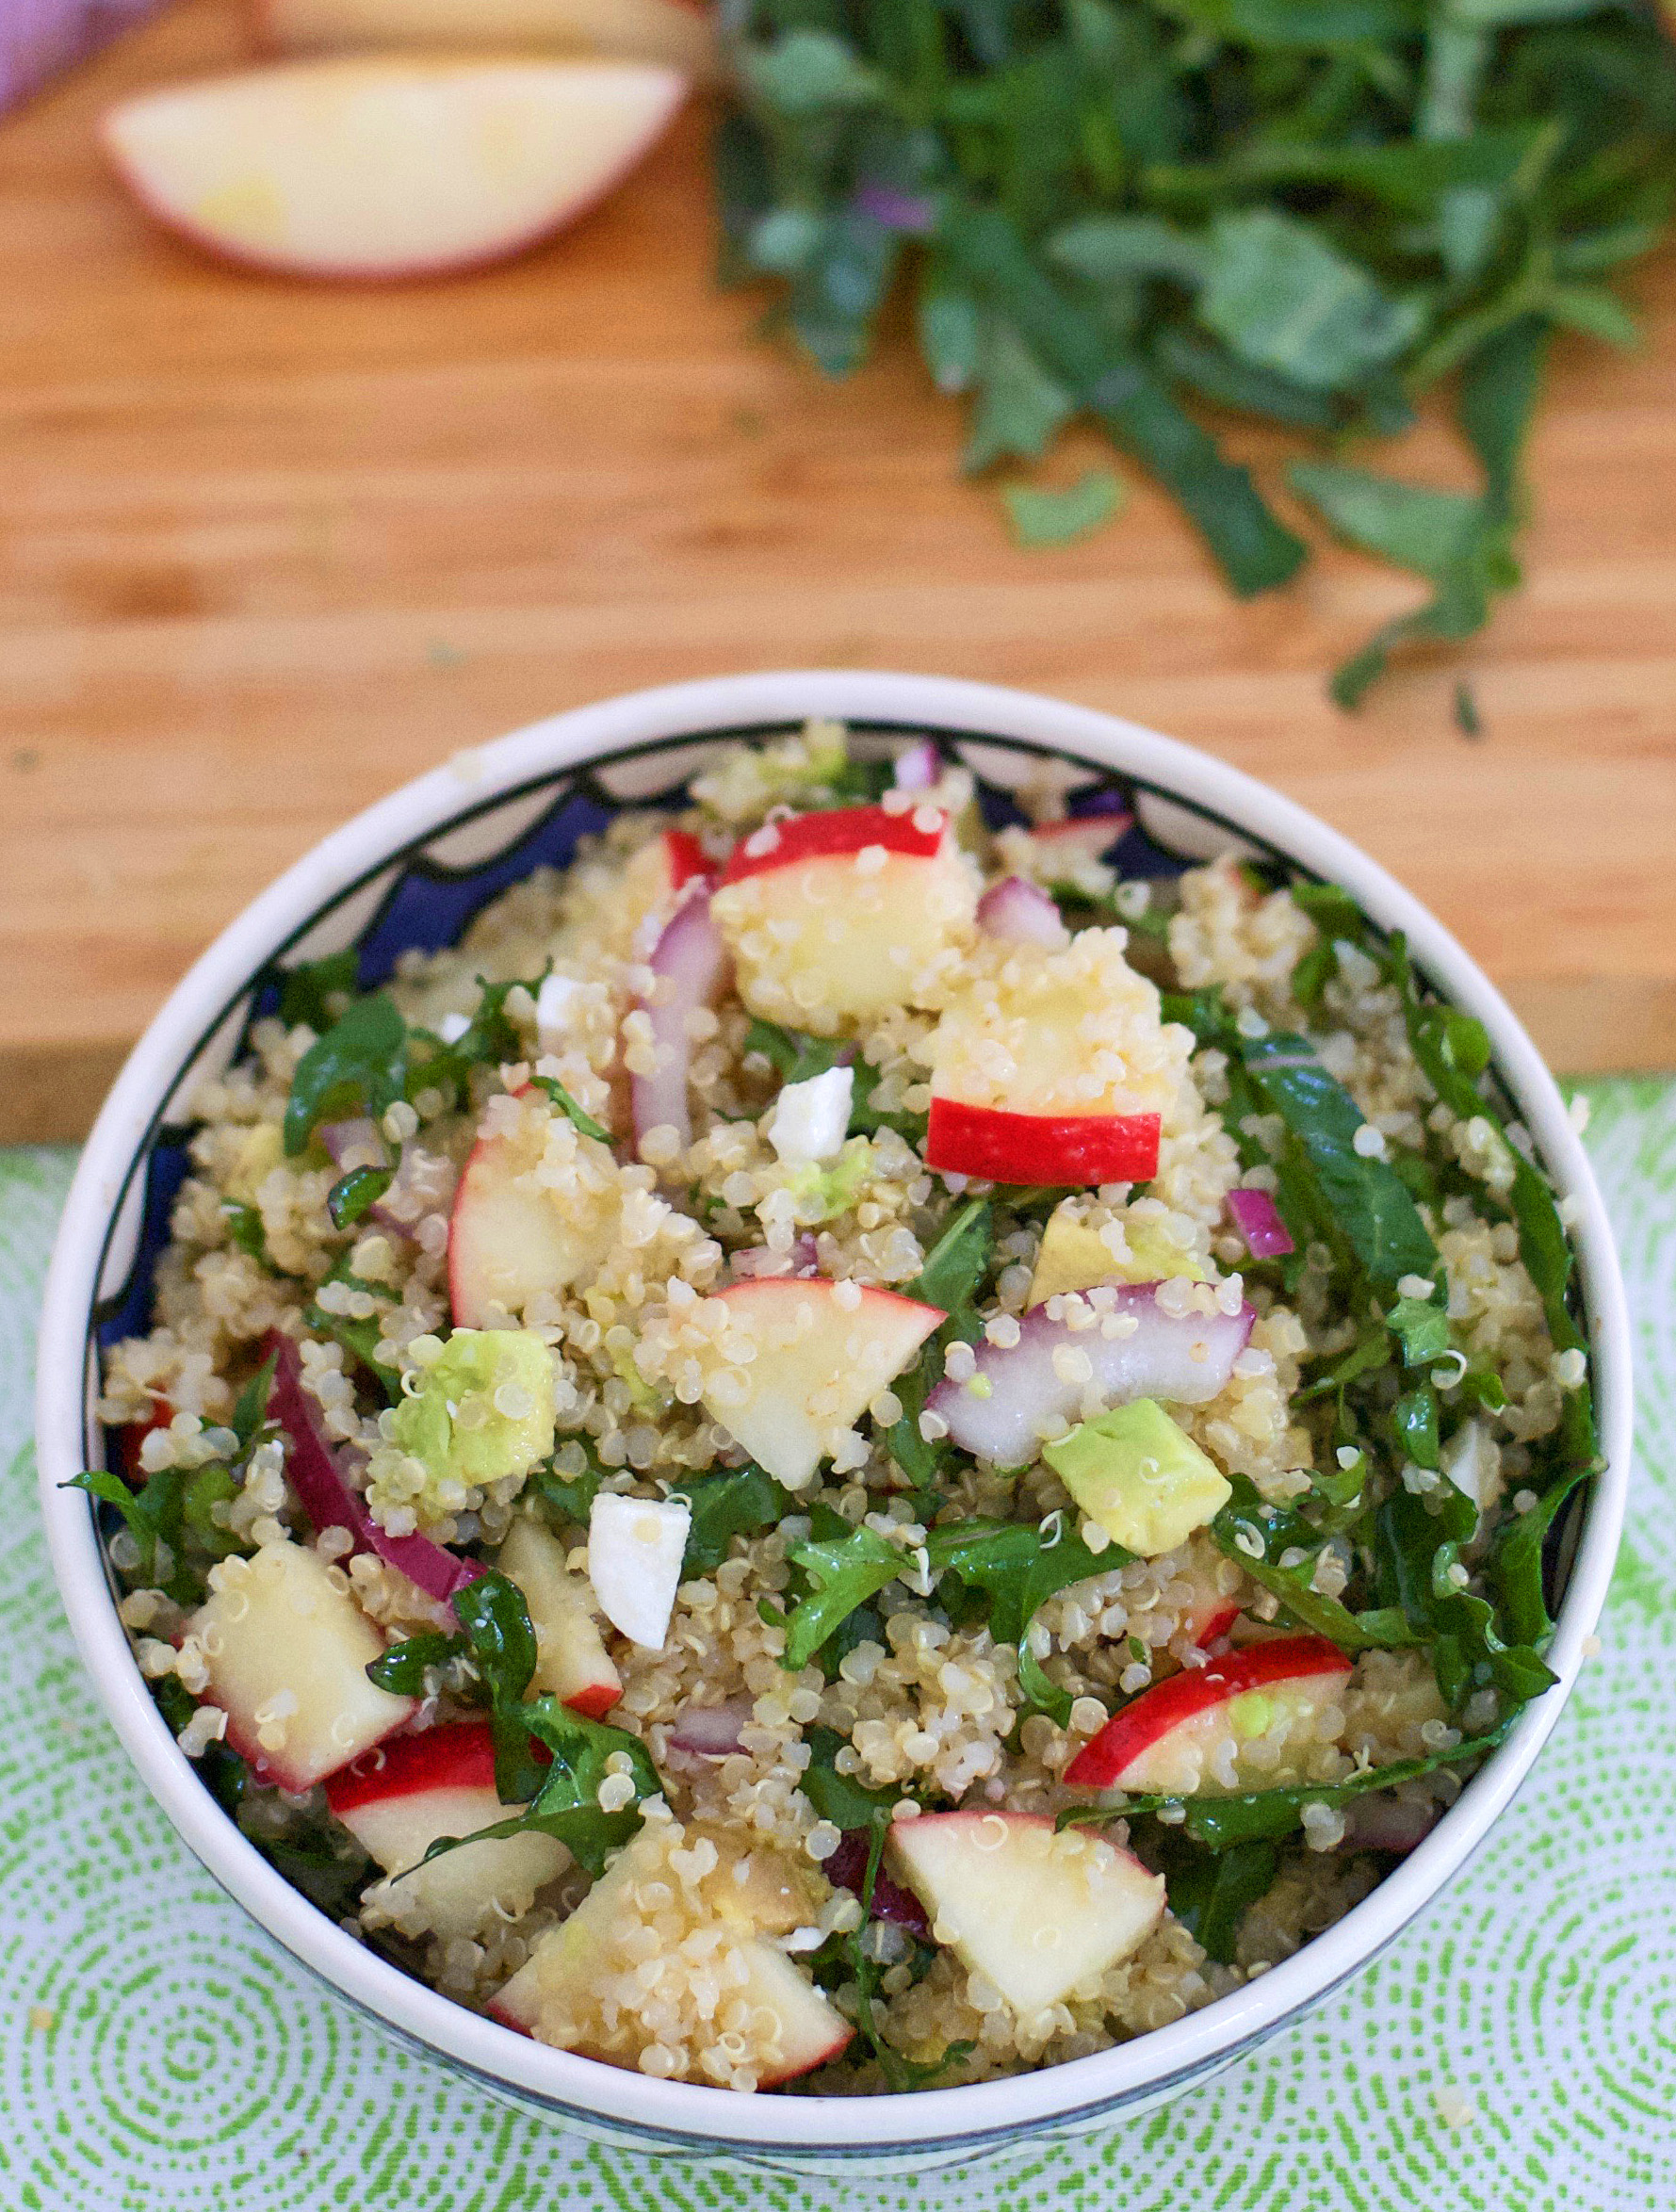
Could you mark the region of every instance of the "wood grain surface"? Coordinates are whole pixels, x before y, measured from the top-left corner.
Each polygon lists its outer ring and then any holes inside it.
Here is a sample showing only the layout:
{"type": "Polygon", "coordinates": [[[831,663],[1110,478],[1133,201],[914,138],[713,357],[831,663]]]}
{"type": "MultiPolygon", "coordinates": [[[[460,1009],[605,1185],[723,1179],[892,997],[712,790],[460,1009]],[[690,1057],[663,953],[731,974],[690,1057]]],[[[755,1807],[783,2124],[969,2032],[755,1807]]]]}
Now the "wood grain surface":
{"type": "MultiPolygon", "coordinates": [[[[1075,549],[1028,552],[1011,545],[993,490],[958,480],[959,420],[898,340],[854,382],[836,387],[754,333],[760,301],[713,290],[702,116],[689,115],[622,193],[572,234],[513,267],[454,283],[343,291],[255,280],[212,265],[154,231],[105,178],[94,119],[116,93],[239,59],[241,19],[216,0],[187,0],[0,129],[0,1140],[82,1131],[121,1056],[188,961],[250,896],[344,816],[457,749],[605,692],[698,675],[790,665],[898,666],[1033,687],[1132,716],[1232,759],[1321,812],[1402,876],[1492,969],[1557,1065],[1573,1070],[1676,1065],[1676,261],[1641,273],[1651,343],[1632,357],[1562,345],[1537,442],[1527,586],[1467,656],[1485,725],[1474,742],[1452,724],[1453,663],[1403,674],[1353,723],[1326,703],[1323,673],[1372,626],[1417,596],[1410,582],[1344,551],[1329,553],[1295,588],[1243,607],[1230,599],[1169,504],[1142,480],[1117,524],[1075,549]]],[[[1423,426],[1396,461],[1434,481],[1468,480],[1447,435],[1423,426]]],[[[1229,425],[1236,449],[1267,467],[1282,448],[1261,433],[1229,425]]],[[[1068,480],[1100,449],[1076,435],[1052,464],[1068,480]]]]}

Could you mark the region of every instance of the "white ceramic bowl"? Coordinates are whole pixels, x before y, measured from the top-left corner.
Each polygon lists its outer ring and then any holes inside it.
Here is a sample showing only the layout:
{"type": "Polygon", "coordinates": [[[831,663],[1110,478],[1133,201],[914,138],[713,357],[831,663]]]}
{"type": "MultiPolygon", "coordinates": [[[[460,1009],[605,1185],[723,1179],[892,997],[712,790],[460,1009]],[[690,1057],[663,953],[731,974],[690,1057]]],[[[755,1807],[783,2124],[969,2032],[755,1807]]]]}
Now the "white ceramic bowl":
{"type": "MultiPolygon", "coordinates": [[[[702,682],[613,700],[546,721],[464,756],[407,786],[329,838],[252,903],[191,969],[135,1049],[99,1118],[72,1189],[49,1280],[40,1352],[39,1432],[42,1506],[62,1596],[86,1661],[125,1748],[182,1836],[218,1880],[291,1955],[368,2015],[506,2098],[611,2140],[803,2172],[927,2168],[1142,2110],[1205,2078],[1293,2020],[1376,1955],[1462,1867],[1522,1782],[1559,1716],[1604,1596],[1619,1536],[1630,1459],[1631,1384],[1624,1294],[1599,1192],[1562,1098],[1513,1014],[1458,946],[1411,897],[1353,845],[1295,805],[1214,759],[1130,724],[1041,697],[952,681],[879,674],[787,673],[702,682]],[[594,801],[556,798],[578,770],[617,802],[665,789],[694,770],[693,740],[794,725],[809,715],[833,716],[887,736],[921,729],[956,734],[980,772],[1002,785],[1045,751],[1118,773],[1131,784],[1144,828],[1177,854],[1204,858],[1234,838],[1347,888],[1377,924],[1406,931],[1421,971],[1489,1029],[1500,1076],[1559,1188],[1574,1200],[1576,1250],[1606,1465],[1581,1521],[1550,1658],[1560,1683],[1538,1700],[1423,1844],[1344,1919],[1258,1981],[1177,2023],[1099,2056],[997,2082],[887,2098],[751,2097],[633,2074],[536,2044],[455,2005],[365,1948],[286,1883],[223,1814],[175,1745],[135,1664],[117,1617],[89,1498],[59,1487],[103,1450],[92,1413],[95,1327],[140,1325],[133,1281],[151,1156],[192,1072],[230,1057],[268,964],[361,942],[369,977],[405,942],[445,942],[484,899],[562,842],[594,801]],[[130,1313],[110,1321],[127,1283],[130,1313]]],[[[166,1212],[167,1190],[152,1189],[152,1233],[166,1212]]]]}

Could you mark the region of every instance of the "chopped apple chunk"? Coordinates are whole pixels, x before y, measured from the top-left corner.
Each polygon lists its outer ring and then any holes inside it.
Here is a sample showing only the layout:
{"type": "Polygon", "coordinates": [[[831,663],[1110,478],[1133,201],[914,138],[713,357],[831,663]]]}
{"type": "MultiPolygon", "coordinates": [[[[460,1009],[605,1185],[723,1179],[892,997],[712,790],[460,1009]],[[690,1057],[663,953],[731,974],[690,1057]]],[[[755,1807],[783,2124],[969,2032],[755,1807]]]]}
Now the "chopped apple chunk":
{"type": "Polygon", "coordinates": [[[186,1640],[203,1657],[208,1676],[205,1699],[228,1714],[227,1740],[251,1763],[260,1779],[294,1793],[306,1790],[392,1734],[414,1713],[414,1701],[378,1689],[365,1671],[385,1650],[384,1637],[313,1549],[284,1539],[262,1547],[251,1559],[229,1558],[211,1570],[212,1595],[186,1623],[186,1640]]]}
{"type": "Polygon", "coordinates": [[[828,1035],[897,1006],[928,1003],[973,924],[978,894],[977,878],[941,809],[924,805],[905,812],[871,807],[833,810],[768,823],[736,847],[711,908],[737,963],[740,994],[754,1014],[806,1031],[828,1035]]]}
{"type": "Polygon", "coordinates": [[[1109,1967],[1133,1952],[1161,1921],[1165,1884],[1125,1849],[1074,1827],[1056,1834],[1051,1819],[1032,1814],[974,1811],[923,1815],[892,1824],[887,1852],[930,1915],[934,1938],[952,1948],[968,1967],[987,1976],[1016,2013],[1028,2018],[1099,1977],[1109,1967]]]}

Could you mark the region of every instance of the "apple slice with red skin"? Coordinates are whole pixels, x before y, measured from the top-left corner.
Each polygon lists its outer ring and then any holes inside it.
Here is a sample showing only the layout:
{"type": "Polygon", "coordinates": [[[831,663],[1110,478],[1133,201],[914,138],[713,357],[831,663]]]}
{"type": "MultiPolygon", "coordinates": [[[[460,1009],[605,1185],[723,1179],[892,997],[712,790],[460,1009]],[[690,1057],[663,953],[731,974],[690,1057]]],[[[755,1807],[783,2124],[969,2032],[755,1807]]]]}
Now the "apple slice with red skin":
{"type": "Polygon", "coordinates": [[[741,839],[730,855],[721,879],[724,886],[819,859],[855,854],[874,846],[919,859],[936,858],[948,827],[946,815],[937,807],[892,810],[873,805],[812,812],[773,821],[741,839]],[[929,821],[919,821],[921,813],[935,818],[929,821]]]}
{"type": "Polygon", "coordinates": [[[821,1034],[839,1034],[849,1024],[920,1000],[947,969],[959,935],[970,928],[977,906],[978,883],[942,808],[924,803],[895,811],[881,805],[835,809],[773,820],[740,840],[730,856],[712,903],[713,916],[735,959],[740,996],[753,1014],[821,1034]]]}
{"type": "Polygon", "coordinates": [[[317,279],[385,282],[478,268],[520,252],[576,218],[625,176],[668,122],[686,91],[686,78],[655,65],[596,61],[384,56],[297,62],[143,93],[109,111],[102,126],[105,147],[121,179],[155,219],[213,255],[245,267],[317,279]]]}
{"type": "Polygon", "coordinates": [[[305,1791],[373,1748],[406,1723],[415,1710],[414,1700],[390,1695],[368,1682],[365,1668],[385,1650],[384,1637],[313,1550],[287,1540],[263,1547],[252,1559],[229,1558],[217,1569],[218,1586],[184,1626],[203,1650],[208,1672],[204,1700],[228,1713],[227,1741],[249,1761],[259,1779],[294,1794],[305,1791]],[[263,1733],[279,1740],[264,1745],[263,1733]]]}
{"type": "MultiPolygon", "coordinates": [[[[1240,1745],[1266,1734],[1279,1717],[1321,1710],[1339,1696],[1353,1661],[1323,1636],[1301,1635],[1269,1639],[1211,1660],[1204,1667],[1189,1668],[1149,1688],[1118,1712],[1070,1763],[1064,1777],[1068,1786],[1139,1795],[1228,1795],[1225,1785],[1209,1779],[1213,1759],[1225,1744],[1240,1745]]],[[[1264,1769],[1264,1782],[1277,1786],[1294,1779],[1288,1771],[1264,1769]]]]}
{"type": "Polygon", "coordinates": [[[987,1976],[1017,2014],[1028,2017],[1064,1999],[1074,1987],[1131,1954],[1158,1925],[1164,1908],[1164,1884],[1126,1849],[1073,1827],[1056,1834],[1051,1818],[1033,1814],[977,1810],[908,1818],[892,1823],[886,1847],[897,1872],[926,1908],[936,1940],[952,1947],[968,1967],[987,1976]]]}
{"type": "Polygon", "coordinates": [[[881,1289],[842,1284],[817,1278],[757,1277],[731,1284],[713,1294],[729,1308],[729,1328],[716,1348],[723,1382],[714,1369],[705,1377],[705,1407],[764,1470],[790,1488],[802,1488],[832,1451],[837,1432],[847,1431],[906,1366],[946,1316],[940,1309],[881,1289]],[[729,1363],[726,1350],[738,1332],[755,1341],[755,1355],[747,1361],[729,1363]]]}
{"type": "Polygon", "coordinates": [[[254,0],[252,14],[256,40],[263,46],[299,52],[363,51],[379,48],[411,49],[545,50],[665,63],[693,76],[709,77],[717,68],[716,42],[707,0],[254,0]]]}
{"type": "Polygon", "coordinates": [[[418,1917],[437,1936],[472,1936],[494,1915],[514,1919],[529,1911],[536,1891],[563,1872],[570,1856],[558,1840],[539,1832],[471,1843],[422,1865],[429,1847],[442,1837],[468,1837],[509,1817],[516,1809],[501,1802],[496,1787],[493,1738],[488,1724],[469,1721],[395,1737],[326,1781],[327,1806],[384,1871],[386,1878],[366,1898],[381,1918],[418,1917]]]}
{"type": "Polygon", "coordinates": [[[957,1173],[1007,1185],[1064,1184],[1080,1185],[1149,1181],[1157,1173],[1163,1118],[1157,1114],[1061,1116],[1017,1113],[935,1097],[931,1102],[925,1154],[927,1166],[940,1173],[957,1173]]]}
{"type": "Polygon", "coordinates": [[[569,1570],[563,1547],[545,1528],[526,1514],[513,1521],[496,1563],[523,1593],[539,1646],[533,1685],[588,1718],[600,1719],[622,1698],[622,1679],[605,1646],[592,1612],[586,1585],[569,1570]]]}

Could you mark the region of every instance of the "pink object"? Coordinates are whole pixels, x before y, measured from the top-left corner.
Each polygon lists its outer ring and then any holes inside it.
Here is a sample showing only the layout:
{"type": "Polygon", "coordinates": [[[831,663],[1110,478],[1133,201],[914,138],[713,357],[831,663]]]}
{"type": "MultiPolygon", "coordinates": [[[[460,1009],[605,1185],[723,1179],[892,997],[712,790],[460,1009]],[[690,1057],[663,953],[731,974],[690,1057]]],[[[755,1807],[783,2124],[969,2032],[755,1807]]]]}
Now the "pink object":
{"type": "Polygon", "coordinates": [[[694,1756],[720,1760],[741,1750],[740,1732],[752,1720],[753,1701],[743,1697],[715,1708],[690,1706],[681,1709],[669,1737],[671,1748],[694,1756]]]}
{"type": "Polygon", "coordinates": [[[894,787],[899,790],[917,792],[932,789],[941,776],[942,763],[936,747],[929,740],[920,740],[904,750],[896,759],[893,779],[894,787]]]}
{"type": "Polygon", "coordinates": [[[692,1040],[687,1024],[691,1012],[710,1001],[727,965],[725,948],[711,915],[709,893],[702,887],[687,897],[660,935],[649,963],[659,986],[643,1005],[651,1023],[658,1065],[654,1074],[631,1078],[633,1128],[638,1141],[657,1126],[674,1127],[684,1148],[692,1140],[692,1128],[688,1091],[692,1040]]]}
{"type": "Polygon", "coordinates": [[[977,924],[986,935],[1008,942],[1028,943],[1051,949],[1066,945],[1068,935],[1054,900],[1042,886],[1020,876],[1009,876],[987,890],[977,904],[977,924]]]}
{"type": "MultiPolygon", "coordinates": [[[[387,1150],[375,1122],[366,1117],[322,1125],[317,1133],[339,1171],[346,1171],[346,1162],[382,1167],[387,1164],[387,1150]]],[[[412,1189],[411,1168],[413,1154],[406,1151],[383,1197],[366,1209],[366,1219],[410,1242],[414,1236],[413,1225],[397,1210],[412,1189]]]]}
{"type": "Polygon", "coordinates": [[[1272,1196],[1262,1190],[1241,1187],[1228,1193],[1227,1210],[1253,1259],[1260,1260],[1291,1255],[1296,1248],[1272,1196]]]}
{"type": "Polygon", "coordinates": [[[0,0],[0,112],[28,97],[63,70],[91,54],[158,8],[161,0],[0,0]]]}
{"type": "Polygon", "coordinates": [[[1157,1302],[1160,1284],[1114,1286],[1110,1313],[1128,1332],[1108,1335],[1100,1325],[1073,1331],[1066,1320],[1051,1318],[1047,1302],[1019,1316],[1017,1342],[1006,1347],[984,1342],[975,1347],[976,1374],[989,1385],[985,1395],[975,1394],[967,1382],[946,1378],[929,1396],[926,1408],[944,1420],[955,1446],[1001,1466],[1025,1465],[1037,1455],[1043,1436],[1055,1434],[1055,1423],[1078,1421],[1085,1392],[1092,1387],[1111,1405],[1146,1397],[1187,1405],[1208,1402],[1224,1387],[1255,1323],[1255,1309],[1245,1304],[1233,1314],[1171,1313],[1157,1302]],[[1082,1352],[1092,1373],[1092,1383],[1060,1374],[1055,1356],[1064,1349],[1082,1352]]]}
{"type": "Polygon", "coordinates": [[[422,1535],[393,1537],[379,1525],[363,1499],[345,1479],[320,1428],[316,1406],[302,1386],[301,1358],[292,1339],[273,1330],[265,1342],[265,1354],[277,1358],[268,1414],[284,1429],[290,1445],[285,1472],[317,1531],[338,1526],[350,1533],[356,1551],[375,1553],[439,1602],[447,1602],[486,1570],[478,1563],[461,1558],[422,1535]]]}

